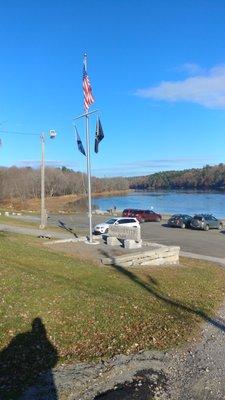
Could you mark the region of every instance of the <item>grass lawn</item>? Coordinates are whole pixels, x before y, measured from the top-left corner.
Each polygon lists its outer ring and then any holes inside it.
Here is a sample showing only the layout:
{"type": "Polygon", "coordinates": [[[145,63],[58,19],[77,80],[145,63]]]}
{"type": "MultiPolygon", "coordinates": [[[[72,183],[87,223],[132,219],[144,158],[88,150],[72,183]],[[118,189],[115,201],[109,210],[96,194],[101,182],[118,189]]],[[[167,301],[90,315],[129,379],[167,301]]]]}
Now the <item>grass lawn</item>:
{"type": "Polygon", "coordinates": [[[75,361],[93,360],[110,357],[119,353],[130,353],[145,349],[166,349],[180,344],[197,333],[199,322],[211,319],[216,308],[225,296],[225,270],[207,262],[185,259],[181,259],[182,267],[163,267],[157,268],[127,269],[112,267],[100,267],[85,261],[79,261],[72,257],[43,248],[36,238],[0,233],[0,289],[1,293],[0,304],[0,351],[18,334],[30,330],[33,318],[41,317],[49,339],[58,351],[59,363],[75,361]]]}

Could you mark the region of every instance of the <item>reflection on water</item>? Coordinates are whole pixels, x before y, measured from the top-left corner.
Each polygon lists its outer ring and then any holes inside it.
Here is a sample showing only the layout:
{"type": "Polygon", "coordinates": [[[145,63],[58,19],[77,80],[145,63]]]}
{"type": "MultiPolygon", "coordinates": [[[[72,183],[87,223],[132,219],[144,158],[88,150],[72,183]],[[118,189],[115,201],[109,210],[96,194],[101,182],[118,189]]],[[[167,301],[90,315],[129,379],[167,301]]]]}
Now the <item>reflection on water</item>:
{"type": "Polygon", "coordinates": [[[96,204],[100,209],[105,210],[112,209],[115,207],[120,210],[127,208],[153,209],[158,212],[171,214],[176,213],[186,213],[192,215],[196,213],[211,213],[218,217],[225,217],[225,193],[218,192],[176,191],[163,191],[147,192],[136,191],[123,196],[114,196],[110,197],[93,199],[93,204],[96,204]]]}

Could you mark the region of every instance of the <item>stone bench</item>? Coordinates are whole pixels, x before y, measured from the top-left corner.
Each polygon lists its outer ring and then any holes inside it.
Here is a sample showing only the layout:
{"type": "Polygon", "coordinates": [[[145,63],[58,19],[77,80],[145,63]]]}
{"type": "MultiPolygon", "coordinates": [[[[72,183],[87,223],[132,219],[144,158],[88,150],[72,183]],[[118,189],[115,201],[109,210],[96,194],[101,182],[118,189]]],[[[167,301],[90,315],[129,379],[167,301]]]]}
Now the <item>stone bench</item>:
{"type": "Polygon", "coordinates": [[[120,245],[122,244],[124,248],[129,249],[139,248],[142,247],[141,232],[140,227],[133,227],[114,225],[110,225],[108,229],[108,231],[107,235],[103,235],[103,239],[105,240],[107,244],[113,246],[120,245]]]}

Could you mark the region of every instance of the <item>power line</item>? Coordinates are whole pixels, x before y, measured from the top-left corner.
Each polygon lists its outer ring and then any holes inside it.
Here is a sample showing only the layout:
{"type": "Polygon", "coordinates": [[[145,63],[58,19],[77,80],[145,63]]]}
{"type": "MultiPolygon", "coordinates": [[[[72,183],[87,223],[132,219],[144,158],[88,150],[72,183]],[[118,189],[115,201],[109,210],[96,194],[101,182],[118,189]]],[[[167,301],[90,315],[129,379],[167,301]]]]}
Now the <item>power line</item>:
{"type": "Polygon", "coordinates": [[[29,136],[27,135],[31,136],[29,135],[36,136],[40,136],[40,134],[34,133],[21,132],[13,131],[0,130],[0,134],[9,134],[22,135],[29,136]]]}

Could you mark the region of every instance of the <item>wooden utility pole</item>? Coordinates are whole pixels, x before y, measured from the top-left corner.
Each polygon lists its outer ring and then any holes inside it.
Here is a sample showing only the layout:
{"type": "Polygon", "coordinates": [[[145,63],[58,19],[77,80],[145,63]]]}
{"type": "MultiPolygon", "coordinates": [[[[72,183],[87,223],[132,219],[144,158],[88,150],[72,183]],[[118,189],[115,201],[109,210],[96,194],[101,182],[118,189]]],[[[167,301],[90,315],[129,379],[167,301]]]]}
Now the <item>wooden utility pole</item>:
{"type": "Polygon", "coordinates": [[[42,151],[41,164],[41,218],[40,229],[44,229],[46,226],[47,220],[47,216],[45,206],[45,140],[44,133],[42,133],[40,139],[41,137],[41,147],[42,151]]]}

